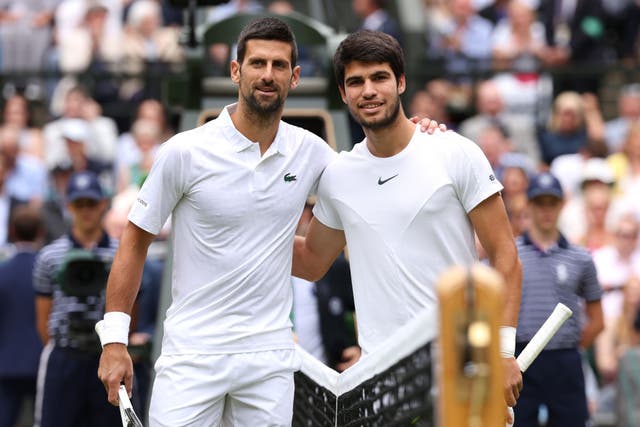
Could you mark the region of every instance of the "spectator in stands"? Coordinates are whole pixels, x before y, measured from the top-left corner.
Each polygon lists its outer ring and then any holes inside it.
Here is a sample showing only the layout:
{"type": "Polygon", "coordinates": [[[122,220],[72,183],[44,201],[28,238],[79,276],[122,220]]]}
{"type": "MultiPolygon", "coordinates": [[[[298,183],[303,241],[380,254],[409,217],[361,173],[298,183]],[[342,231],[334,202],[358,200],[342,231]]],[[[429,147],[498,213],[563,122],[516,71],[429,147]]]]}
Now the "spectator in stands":
{"type": "Polygon", "coordinates": [[[425,89],[421,89],[414,93],[409,105],[408,110],[410,116],[421,117],[428,117],[432,118],[439,123],[443,123],[447,125],[447,127],[451,128],[452,124],[445,107],[444,109],[439,102],[438,103],[433,95],[425,89]]]}
{"type": "MultiPolygon", "coordinates": [[[[106,74],[117,71],[117,64],[123,53],[123,40],[121,36],[109,32],[107,25],[110,11],[106,5],[98,1],[90,0],[86,4],[84,16],[79,25],[60,34],[58,40],[59,69],[64,75],[72,75],[80,73],[91,73],[96,75],[96,80],[93,90],[93,96],[99,103],[112,102],[118,98],[118,83],[106,74]]],[[[60,82],[64,86],[77,83],[77,79],[72,76],[68,76],[60,82]]]]}
{"type": "Polygon", "coordinates": [[[66,190],[69,178],[73,172],[73,168],[71,162],[58,165],[49,171],[49,184],[47,196],[42,207],[42,213],[46,231],[45,240],[44,244],[48,244],[63,235],[69,229],[71,218],[67,211],[66,190]]]}
{"type": "Polygon", "coordinates": [[[32,122],[28,102],[25,96],[20,94],[15,94],[6,100],[2,114],[2,127],[6,126],[13,127],[19,130],[19,145],[20,151],[38,158],[42,160],[44,159],[42,130],[32,122]]]}
{"type": "Polygon", "coordinates": [[[557,157],[563,154],[574,154],[589,143],[604,145],[604,124],[596,96],[592,94],[581,95],[575,92],[564,92],[557,96],[554,102],[552,114],[546,127],[539,129],[538,138],[543,163],[548,166],[557,157]]]}
{"type": "Polygon", "coordinates": [[[161,102],[155,99],[147,99],[138,104],[134,117],[131,117],[131,124],[128,126],[129,130],[123,133],[118,137],[117,148],[117,153],[115,157],[116,171],[120,164],[127,164],[139,160],[139,151],[135,142],[131,129],[131,125],[139,120],[149,121],[155,123],[160,130],[160,139],[163,143],[176,133],[170,123],[167,110],[161,102]]]}
{"type": "Polygon", "coordinates": [[[128,73],[140,73],[144,71],[151,74],[149,78],[127,80],[123,82],[120,91],[121,98],[125,100],[139,100],[147,98],[159,98],[161,94],[160,89],[161,76],[184,62],[184,52],[179,43],[179,37],[180,29],[175,27],[166,27],[162,25],[162,15],[159,3],[154,0],[135,0],[128,12],[126,26],[121,47],[122,53],[122,70],[128,73]]]}
{"type": "Polygon", "coordinates": [[[510,137],[514,150],[527,155],[536,166],[540,160],[540,151],[536,139],[534,122],[531,117],[511,113],[505,109],[504,97],[495,81],[491,80],[485,80],[478,83],[475,88],[475,98],[476,114],[466,119],[460,123],[459,132],[464,136],[476,142],[480,131],[488,125],[495,123],[506,129],[510,137]]]}
{"type": "Polygon", "coordinates": [[[529,0],[513,0],[508,5],[508,16],[498,23],[492,35],[492,56],[494,69],[499,72],[493,78],[500,89],[508,111],[523,115],[531,120],[532,117],[538,119],[545,116],[544,106],[548,104],[552,98],[552,86],[551,77],[547,74],[539,72],[547,48],[545,37],[544,26],[536,18],[534,7],[530,5],[529,0]]]}
{"type": "Polygon", "coordinates": [[[612,201],[612,191],[609,185],[592,181],[585,186],[583,190],[585,226],[584,234],[580,235],[571,236],[572,241],[591,252],[611,242],[611,233],[608,224],[608,219],[612,201]]]}
{"type": "Polygon", "coordinates": [[[63,125],[62,130],[62,136],[64,140],[69,157],[68,162],[63,162],[57,166],[64,169],[69,162],[72,172],[90,171],[98,175],[103,189],[109,197],[113,194],[115,187],[115,179],[113,169],[113,164],[104,162],[93,157],[89,157],[88,153],[93,142],[88,123],[82,119],[67,119],[63,125]]]}
{"type": "Polygon", "coordinates": [[[58,5],[55,10],[55,16],[54,20],[55,26],[55,38],[59,40],[65,37],[76,28],[82,25],[82,22],[85,18],[88,9],[95,7],[105,7],[108,11],[106,18],[106,33],[110,36],[119,39],[122,34],[123,23],[122,21],[124,5],[134,0],[58,0],[58,5]]]}
{"type": "Polygon", "coordinates": [[[550,171],[555,176],[561,181],[565,195],[568,200],[572,199],[581,192],[581,187],[585,178],[586,169],[595,168],[594,172],[589,172],[597,175],[608,174],[607,182],[611,184],[614,180],[613,173],[608,166],[602,166],[606,163],[603,159],[607,156],[606,146],[599,141],[587,140],[586,145],[582,147],[575,153],[567,154],[563,154],[557,157],[551,162],[550,171]],[[608,169],[608,172],[599,172],[598,169],[608,169]]]}
{"type": "Polygon", "coordinates": [[[633,123],[628,132],[623,146],[620,152],[610,155],[607,159],[608,163],[613,170],[616,181],[616,197],[630,204],[638,214],[640,211],[640,122],[633,123]]]}
{"type": "Polygon", "coordinates": [[[47,175],[45,165],[37,158],[20,152],[20,130],[12,126],[5,126],[0,129],[0,155],[4,157],[5,175],[5,184],[8,194],[15,199],[30,203],[35,206],[39,206],[43,201],[45,197],[47,185],[47,175]]]}
{"type": "Polygon", "coordinates": [[[119,161],[116,179],[116,191],[119,192],[131,186],[135,188],[139,189],[146,178],[150,170],[158,148],[162,142],[161,137],[161,130],[157,123],[153,121],[142,119],[138,119],[133,125],[131,131],[135,144],[136,152],[131,155],[127,161],[119,161]]]}
{"type": "Polygon", "coordinates": [[[518,193],[508,197],[505,197],[505,206],[509,219],[514,237],[517,237],[529,229],[530,219],[528,209],[528,204],[526,194],[526,193],[518,193]]]}
{"type": "Polygon", "coordinates": [[[611,243],[597,250],[593,254],[599,281],[603,289],[602,305],[604,316],[604,330],[595,341],[597,371],[603,383],[608,384],[615,380],[617,372],[618,361],[630,343],[624,342],[620,334],[621,322],[626,321],[623,316],[625,288],[631,280],[640,280],[640,250],[638,246],[639,230],[639,223],[635,213],[627,213],[620,216],[613,227],[613,239],[611,243]]]}
{"type": "Polygon", "coordinates": [[[518,252],[523,266],[522,298],[517,331],[516,353],[520,353],[559,302],[568,306],[575,313],[564,324],[523,375],[524,386],[515,409],[515,427],[538,425],[538,409],[542,403],[548,408],[548,425],[584,427],[589,419],[580,351],[589,347],[603,328],[602,311],[600,300],[602,293],[591,256],[583,249],[569,243],[557,228],[557,222],[563,203],[563,192],[559,181],[548,172],[534,177],[531,181],[527,193],[529,201],[531,222],[528,231],[517,239],[518,252]]]}
{"type": "MultiPolygon", "coordinates": [[[[604,222],[595,221],[608,228],[610,214],[615,206],[612,189],[615,182],[613,172],[604,159],[595,157],[587,159],[584,163],[574,166],[577,170],[573,172],[579,177],[564,181],[554,174],[561,182],[565,196],[565,202],[559,220],[559,228],[570,241],[577,244],[584,244],[588,239],[589,233],[587,224],[601,218],[604,214],[604,222]],[[591,221],[587,221],[587,211],[590,211],[591,221]],[[606,213],[600,210],[606,206],[606,213]],[[587,199],[590,207],[587,209],[587,199]]],[[[597,227],[592,238],[595,243],[605,238],[610,233],[603,233],[601,227],[597,227]]]]}
{"type": "Polygon", "coordinates": [[[36,208],[23,206],[16,209],[11,217],[10,233],[15,244],[15,254],[9,259],[0,263],[0,427],[15,427],[25,401],[29,401],[33,405],[35,400],[38,363],[42,349],[42,343],[36,329],[34,304],[35,296],[33,285],[33,267],[36,254],[43,235],[42,220],[36,208]]]}
{"type": "MultiPolygon", "coordinates": [[[[43,69],[45,54],[51,42],[51,24],[57,0],[4,0],[0,12],[0,33],[1,51],[0,70],[4,72],[37,72],[43,69]]],[[[24,87],[25,95],[31,99],[41,99],[44,95],[44,91],[40,81],[36,78],[25,78],[17,75],[14,80],[10,80],[3,89],[3,94],[7,98],[15,94],[16,87],[24,87]]]]}
{"type": "Polygon", "coordinates": [[[87,156],[103,163],[113,163],[115,154],[118,134],[116,123],[113,119],[102,115],[101,106],[93,99],[88,91],[83,86],[73,86],[64,96],[64,101],[62,113],[62,117],[46,124],[43,129],[45,146],[45,158],[47,166],[51,169],[70,160],[62,133],[66,119],[82,119],[87,121],[89,126],[89,139],[92,143],[87,146],[87,156]]]}
{"type": "MultiPolygon", "coordinates": [[[[544,63],[551,65],[569,65],[585,70],[595,69],[612,59],[612,53],[607,49],[605,34],[605,15],[601,0],[566,1],[562,0],[540,0],[540,18],[545,27],[546,41],[550,48],[545,51],[544,63]]],[[[574,73],[567,74],[555,74],[553,84],[554,94],[569,91],[598,93],[600,76],[596,74],[583,76],[578,76],[574,73]]]]}
{"type": "Polygon", "coordinates": [[[386,10],[387,0],[352,0],[352,10],[361,21],[357,29],[365,29],[377,31],[381,31],[390,35],[397,39],[403,45],[403,37],[400,26],[394,17],[386,10]]]}
{"type": "Polygon", "coordinates": [[[69,232],[42,249],[36,259],[33,274],[36,293],[36,322],[41,339],[46,344],[40,362],[38,397],[39,402],[35,415],[36,425],[44,427],[74,426],[85,425],[110,427],[121,423],[118,409],[106,401],[104,388],[96,376],[100,354],[100,344],[94,330],[94,325],[104,314],[104,292],[109,266],[115,253],[117,242],[106,234],[102,227],[102,219],[108,204],[96,175],[90,172],[83,172],[72,175],[67,186],[68,208],[73,220],[69,232]]]}
{"type": "Polygon", "coordinates": [[[640,122],[640,83],[634,83],[622,87],[619,94],[617,106],[617,117],[610,120],[605,123],[605,136],[608,149],[611,154],[621,151],[630,128],[633,123],[640,122]]]}
{"type": "Polygon", "coordinates": [[[443,60],[448,79],[456,84],[454,88],[468,101],[471,97],[471,89],[470,82],[471,74],[489,69],[491,60],[491,37],[493,29],[491,22],[479,16],[476,11],[471,0],[452,0],[447,3],[448,9],[448,16],[436,27],[428,28],[430,47],[426,54],[430,58],[443,60]]]}

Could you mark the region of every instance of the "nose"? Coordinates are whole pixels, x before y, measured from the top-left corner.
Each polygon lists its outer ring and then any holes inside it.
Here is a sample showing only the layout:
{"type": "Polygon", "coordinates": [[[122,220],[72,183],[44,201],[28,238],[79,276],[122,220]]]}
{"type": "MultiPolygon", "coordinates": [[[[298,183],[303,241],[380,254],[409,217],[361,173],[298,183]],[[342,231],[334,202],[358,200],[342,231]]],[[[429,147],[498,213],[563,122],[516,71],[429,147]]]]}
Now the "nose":
{"type": "Polygon", "coordinates": [[[269,63],[264,68],[264,70],[261,78],[264,82],[269,83],[273,81],[273,65],[269,63]]]}
{"type": "Polygon", "coordinates": [[[364,82],[362,94],[364,98],[371,98],[375,96],[376,92],[375,86],[371,80],[367,79],[364,82]]]}

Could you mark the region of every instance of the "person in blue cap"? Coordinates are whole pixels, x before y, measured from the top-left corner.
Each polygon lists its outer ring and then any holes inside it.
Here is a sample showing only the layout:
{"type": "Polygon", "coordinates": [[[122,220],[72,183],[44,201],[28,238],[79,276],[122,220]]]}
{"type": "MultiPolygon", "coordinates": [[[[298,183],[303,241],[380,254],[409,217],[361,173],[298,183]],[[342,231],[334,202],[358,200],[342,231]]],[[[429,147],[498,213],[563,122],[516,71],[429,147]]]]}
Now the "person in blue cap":
{"type": "Polygon", "coordinates": [[[102,348],[93,327],[104,314],[104,293],[109,267],[117,249],[117,241],[108,237],[103,228],[103,217],[109,203],[95,173],[86,171],[73,174],[70,178],[66,190],[68,211],[71,217],[71,226],[67,233],[41,249],[36,258],[33,279],[36,296],[36,323],[39,335],[45,345],[40,360],[34,427],[116,426],[121,423],[118,409],[107,402],[105,390],[96,375],[102,348]]]}
{"type": "Polygon", "coordinates": [[[520,353],[560,301],[573,311],[574,315],[567,320],[523,375],[523,387],[515,408],[515,427],[538,425],[538,411],[543,404],[548,410],[548,426],[585,427],[589,420],[582,363],[581,351],[589,347],[603,328],[603,315],[600,301],[602,293],[591,256],[584,248],[571,244],[560,232],[557,227],[559,215],[564,203],[564,194],[559,180],[550,173],[542,173],[531,178],[527,191],[527,195],[530,214],[530,227],[516,241],[523,272],[521,303],[516,338],[516,355],[520,353]]]}

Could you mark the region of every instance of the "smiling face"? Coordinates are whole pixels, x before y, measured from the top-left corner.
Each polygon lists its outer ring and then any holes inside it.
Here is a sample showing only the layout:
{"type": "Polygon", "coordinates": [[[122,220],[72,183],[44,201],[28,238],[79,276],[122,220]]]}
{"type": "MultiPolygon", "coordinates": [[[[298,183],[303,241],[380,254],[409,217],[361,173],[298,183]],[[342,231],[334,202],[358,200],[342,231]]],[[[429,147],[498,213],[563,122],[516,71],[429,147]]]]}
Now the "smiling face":
{"type": "Polygon", "coordinates": [[[344,87],[339,88],[343,100],[347,105],[351,114],[358,123],[366,129],[376,130],[387,127],[394,123],[399,117],[401,109],[400,96],[405,91],[405,79],[403,74],[397,81],[389,63],[367,63],[359,61],[353,61],[345,66],[344,81],[344,87]]]}
{"type": "Polygon", "coordinates": [[[270,40],[252,39],[247,42],[245,55],[241,64],[234,60],[231,65],[231,73],[233,81],[239,85],[239,102],[253,112],[261,116],[269,115],[281,111],[289,90],[297,86],[300,70],[299,66],[292,67],[291,60],[291,45],[285,42],[270,40]]]}

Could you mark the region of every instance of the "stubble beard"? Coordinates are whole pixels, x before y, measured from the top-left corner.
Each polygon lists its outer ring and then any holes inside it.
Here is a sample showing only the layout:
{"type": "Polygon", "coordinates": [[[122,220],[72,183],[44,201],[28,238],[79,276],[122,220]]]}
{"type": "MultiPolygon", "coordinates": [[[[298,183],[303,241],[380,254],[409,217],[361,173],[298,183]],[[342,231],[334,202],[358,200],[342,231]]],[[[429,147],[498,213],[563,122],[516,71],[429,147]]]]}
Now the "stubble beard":
{"type": "Polygon", "coordinates": [[[358,114],[351,111],[352,116],[363,128],[371,130],[377,130],[385,128],[395,122],[400,113],[400,101],[399,97],[395,99],[395,103],[392,107],[391,112],[386,116],[381,119],[372,121],[368,121],[358,114]]]}
{"type": "Polygon", "coordinates": [[[253,91],[248,94],[242,93],[242,97],[251,112],[256,116],[265,119],[273,117],[275,114],[280,112],[284,104],[284,100],[281,94],[278,92],[276,99],[270,102],[260,102],[255,95],[253,91]]]}

